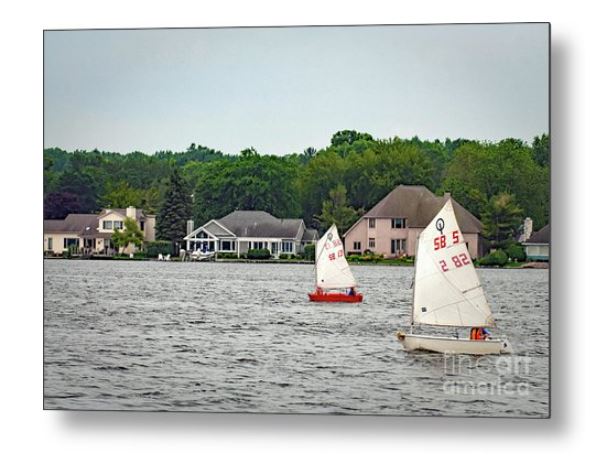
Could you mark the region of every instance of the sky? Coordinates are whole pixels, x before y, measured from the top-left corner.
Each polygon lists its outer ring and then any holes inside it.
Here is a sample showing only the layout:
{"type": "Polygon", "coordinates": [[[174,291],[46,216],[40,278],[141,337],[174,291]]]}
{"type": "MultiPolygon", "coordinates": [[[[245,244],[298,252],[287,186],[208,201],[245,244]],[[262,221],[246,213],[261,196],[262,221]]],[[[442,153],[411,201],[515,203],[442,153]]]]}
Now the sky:
{"type": "Polygon", "coordinates": [[[472,25],[201,29],[48,31],[44,32],[44,147],[112,151],[125,153],[137,150],[150,154],[162,150],[182,151],[193,143],[233,154],[252,146],[261,154],[301,153],[306,147],[322,148],[328,146],[333,133],[347,128],[369,133],[376,138],[413,137],[428,139],[463,138],[492,141],[511,137],[531,141],[534,136],[548,132],[549,108],[549,69],[548,26],[544,24],[472,25]]]}

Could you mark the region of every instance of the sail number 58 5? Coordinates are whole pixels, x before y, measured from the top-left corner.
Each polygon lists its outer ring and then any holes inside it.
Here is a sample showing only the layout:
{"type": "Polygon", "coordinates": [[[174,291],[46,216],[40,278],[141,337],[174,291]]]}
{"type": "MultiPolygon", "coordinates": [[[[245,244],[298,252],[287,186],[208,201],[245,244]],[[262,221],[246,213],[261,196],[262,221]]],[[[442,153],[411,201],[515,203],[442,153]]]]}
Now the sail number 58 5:
{"type": "MultiPolygon", "coordinates": [[[[442,248],[446,247],[446,235],[442,235],[435,238],[434,239],[434,250],[438,250],[442,248]]],[[[460,239],[459,234],[460,233],[456,230],[452,232],[452,243],[455,244],[459,243],[460,239]]]]}

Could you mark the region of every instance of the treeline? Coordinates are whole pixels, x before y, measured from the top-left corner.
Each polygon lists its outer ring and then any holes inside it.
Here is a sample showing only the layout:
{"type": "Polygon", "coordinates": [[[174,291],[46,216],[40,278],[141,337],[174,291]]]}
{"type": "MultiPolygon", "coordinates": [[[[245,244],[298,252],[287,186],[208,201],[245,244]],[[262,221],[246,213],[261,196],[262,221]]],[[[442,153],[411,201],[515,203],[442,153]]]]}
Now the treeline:
{"type": "Polygon", "coordinates": [[[303,217],[308,224],[316,227],[335,222],[343,229],[399,184],[420,184],[439,194],[447,192],[484,222],[487,236],[496,241],[510,237],[526,215],[532,217],[536,230],[549,222],[549,136],[537,136],[530,145],[514,138],[495,142],[483,142],[466,140],[424,141],[418,138],[379,140],[366,133],[344,130],[333,135],[329,146],[318,151],[308,147],[303,153],[280,156],[259,154],[253,147],[231,156],[193,143],[185,152],[161,152],[150,155],[137,152],[122,155],[95,150],[68,152],[55,148],[44,150],[44,213],[47,218],[61,218],[72,212],[94,212],[103,207],[123,207],[134,205],[157,215],[165,202],[172,173],[179,173],[190,196],[192,214],[197,225],[237,209],[268,211],[277,217],[303,217]]]}

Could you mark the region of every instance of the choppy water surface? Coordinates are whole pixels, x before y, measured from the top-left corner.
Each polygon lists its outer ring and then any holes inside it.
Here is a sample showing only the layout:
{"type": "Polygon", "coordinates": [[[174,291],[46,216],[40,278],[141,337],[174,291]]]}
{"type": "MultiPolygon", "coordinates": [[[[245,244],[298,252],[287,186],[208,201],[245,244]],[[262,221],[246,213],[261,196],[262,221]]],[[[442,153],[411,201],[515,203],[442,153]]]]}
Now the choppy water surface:
{"type": "Polygon", "coordinates": [[[46,260],[44,267],[44,400],[46,408],[381,414],[404,415],[511,416],[543,417],[548,415],[549,300],[547,270],[483,270],[479,271],[500,330],[508,336],[516,353],[511,356],[445,358],[438,354],[403,352],[393,332],[407,326],[410,312],[412,268],[369,266],[352,267],[365,298],[361,305],[308,303],[306,293],[312,289],[313,269],[311,265],[46,260]]]}

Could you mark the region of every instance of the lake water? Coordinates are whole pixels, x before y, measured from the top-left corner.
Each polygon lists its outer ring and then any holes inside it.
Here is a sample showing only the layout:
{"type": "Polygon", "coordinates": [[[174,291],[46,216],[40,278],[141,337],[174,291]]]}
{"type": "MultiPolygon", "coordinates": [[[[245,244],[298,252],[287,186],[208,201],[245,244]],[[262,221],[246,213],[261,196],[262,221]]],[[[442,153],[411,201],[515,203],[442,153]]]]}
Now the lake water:
{"type": "Polygon", "coordinates": [[[382,266],[353,266],[353,271],[365,296],[362,304],[331,304],[309,303],[306,294],[314,288],[312,265],[122,261],[46,260],[44,264],[44,406],[49,409],[92,409],[245,412],[544,417],[549,414],[549,303],[547,270],[479,270],[499,331],[507,335],[516,352],[510,356],[448,357],[432,353],[403,351],[393,332],[408,328],[413,268],[382,266]]]}

